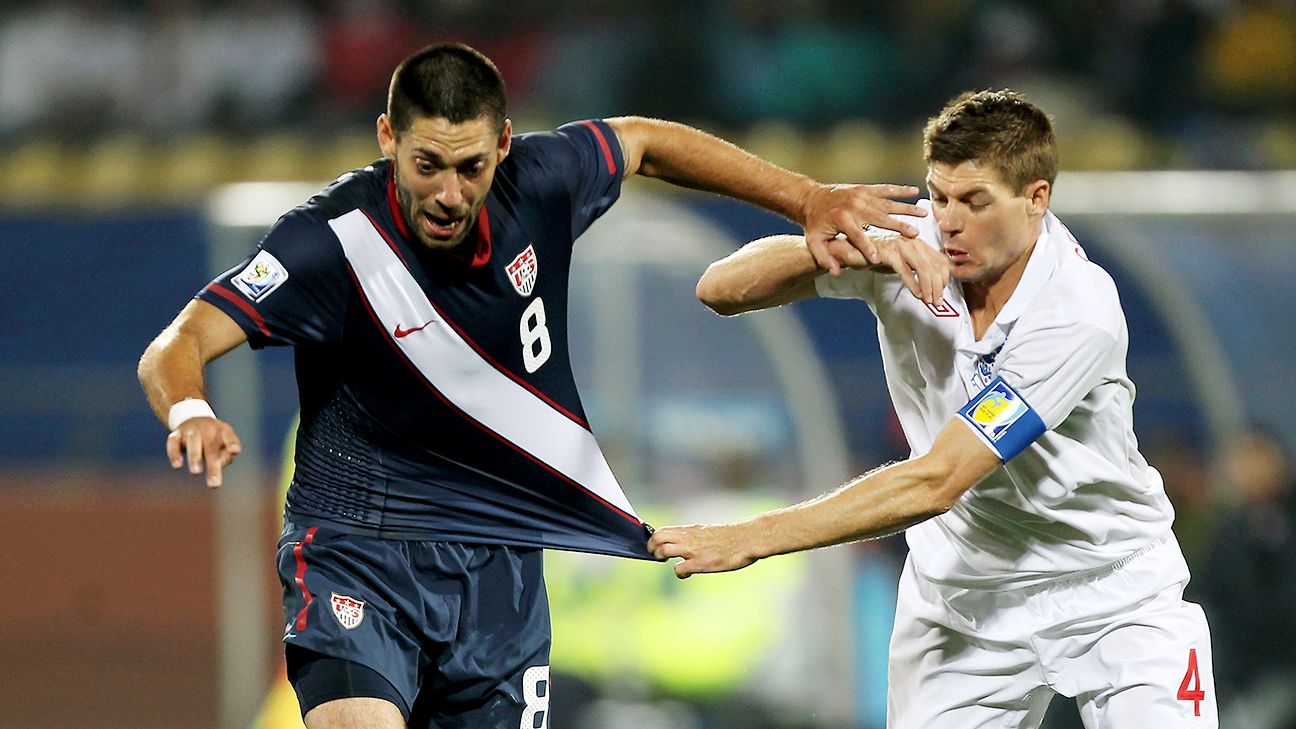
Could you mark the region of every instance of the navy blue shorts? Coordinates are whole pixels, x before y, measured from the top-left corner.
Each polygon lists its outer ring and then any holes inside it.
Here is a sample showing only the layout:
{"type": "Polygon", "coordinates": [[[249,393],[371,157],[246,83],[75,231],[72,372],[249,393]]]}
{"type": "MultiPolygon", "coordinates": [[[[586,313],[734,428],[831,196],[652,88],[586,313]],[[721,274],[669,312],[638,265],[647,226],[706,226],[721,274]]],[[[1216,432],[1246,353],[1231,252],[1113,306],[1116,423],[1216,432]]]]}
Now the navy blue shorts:
{"type": "MultiPolygon", "coordinates": [[[[347,686],[327,687],[325,699],[355,695],[394,699],[411,726],[541,728],[548,724],[550,626],[541,550],[441,542],[382,539],[346,533],[328,527],[287,524],[280,538],[277,562],[284,593],[285,643],[300,649],[295,656],[315,654],[354,663],[378,674],[390,684],[390,691],[372,691],[374,682],[352,694],[347,686]]],[[[321,696],[319,685],[306,692],[295,684],[305,714],[309,696],[321,696]]]]}

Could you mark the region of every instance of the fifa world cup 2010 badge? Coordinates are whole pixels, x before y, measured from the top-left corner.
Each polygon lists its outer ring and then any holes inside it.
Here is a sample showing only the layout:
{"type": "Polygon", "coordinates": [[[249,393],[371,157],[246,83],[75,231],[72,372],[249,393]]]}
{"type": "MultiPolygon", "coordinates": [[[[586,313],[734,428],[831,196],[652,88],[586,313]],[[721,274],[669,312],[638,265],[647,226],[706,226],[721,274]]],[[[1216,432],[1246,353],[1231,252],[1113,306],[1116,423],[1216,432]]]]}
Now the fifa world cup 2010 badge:
{"type": "Polygon", "coordinates": [[[345,629],[350,630],[359,626],[364,618],[365,601],[348,596],[331,593],[331,605],[334,615],[345,629]]]}
{"type": "Polygon", "coordinates": [[[1025,413],[1027,408],[1014,391],[1002,383],[997,383],[995,387],[983,393],[971,408],[971,420],[992,440],[999,440],[1013,423],[1025,413]]]}
{"type": "Polygon", "coordinates": [[[231,284],[253,302],[262,301],[287,280],[288,274],[286,269],[269,251],[261,250],[252,259],[243,270],[231,279],[231,284]]]}
{"type": "Polygon", "coordinates": [[[1044,422],[1019,393],[1000,377],[996,377],[987,387],[958,411],[960,416],[985,438],[987,442],[1006,462],[1023,451],[1047,430],[1044,422]]]}

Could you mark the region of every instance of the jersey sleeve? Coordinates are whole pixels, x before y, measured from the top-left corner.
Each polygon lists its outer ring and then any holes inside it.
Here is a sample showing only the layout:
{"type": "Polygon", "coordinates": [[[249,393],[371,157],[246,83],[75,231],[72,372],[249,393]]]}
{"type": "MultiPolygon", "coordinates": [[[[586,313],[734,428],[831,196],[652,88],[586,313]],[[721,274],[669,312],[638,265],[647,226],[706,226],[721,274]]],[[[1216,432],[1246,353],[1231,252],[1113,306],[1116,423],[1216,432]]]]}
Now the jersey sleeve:
{"type": "Polygon", "coordinates": [[[872,305],[875,299],[877,278],[880,274],[868,269],[843,269],[838,277],[826,273],[817,277],[814,281],[817,296],[824,298],[847,299],[861,299],[872,305]]]}
{"type": "Polygon", "coordinates": [[[242,327],[252,347],[337,342],[341,337],[350,282],[336,237],[324,222],[300,209],[281,217],[248,258],[217,277],[199,292],[195,297],[218,307],[242,327]]]}
{"type": "Polygon", "coordinates": [[[1104,366],[1119,345],[1116,335],[1091,321],[1083,320],[1064,325],[1013,332],[1016,341],[1003,352],[998,371],[999,375],[1016,387],[1038,413],[1048,429],[1056,428],[1102,380],[1107,370],[1104,366]]]}
{"type": "Polygon", "coordinates": [[[1047,431],[1058,427],[1103,379],[1106,363],[1119,345],[1118,337],[1091,321],[1077,322],[1016,331],[1011,334],[1012,346],[1002,353],[997,372],[998,376],[960,410],[958,416],[968,425],[1006,462],[1024,450],[1047,431]]]}
{"type": "Polygon", "coordinates": [[[572,239],[578,237],[619,198],[625,168],[622,150],[614,130],[603,120],[587,120],[565,124],[554,131],[528,134],[528,141],[536,146],[533,183],[540,187],[546,198],[558,193],[570,202],[572,239]]]}

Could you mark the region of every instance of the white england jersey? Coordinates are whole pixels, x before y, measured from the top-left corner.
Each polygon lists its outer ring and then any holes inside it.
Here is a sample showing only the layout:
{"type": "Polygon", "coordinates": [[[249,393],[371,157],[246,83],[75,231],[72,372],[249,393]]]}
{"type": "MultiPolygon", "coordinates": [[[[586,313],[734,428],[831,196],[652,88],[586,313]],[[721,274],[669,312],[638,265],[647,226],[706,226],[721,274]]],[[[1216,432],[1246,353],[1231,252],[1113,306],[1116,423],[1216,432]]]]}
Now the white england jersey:
{"type": "MultiPolygon", "coordinates": [[[[1128,331],[1115,286],[1107,272],[1089,260],[1065,226],[1050,211],[1017,288],[980,341],[976,340],[960,284],[950,283],[939,306],[929,306],[912,296],[896,276],[854,269],[815,280],[820,297],[865,299],[875,314],[888,389],[914,457],[929,451],[938,432],[953,418],[962,418],[996,453],[995,435],[959,411],[989,388],[1024,401],[1024,413],[1038,417],[1046,431],[963,496],[949,512],[906,530],[912,561],[920,574],[937,583],[963,588],[1010,589],[1109,565],[1170,534],[1173,513],[1158,472],[1138,452],[1131,415],[1135,389],[1126,372],[1128,331]]],[[[922,239],[938,247],[939,235],[929,201],[921,201],[929,216],[908,219],[919,227],[922,239]]]]}

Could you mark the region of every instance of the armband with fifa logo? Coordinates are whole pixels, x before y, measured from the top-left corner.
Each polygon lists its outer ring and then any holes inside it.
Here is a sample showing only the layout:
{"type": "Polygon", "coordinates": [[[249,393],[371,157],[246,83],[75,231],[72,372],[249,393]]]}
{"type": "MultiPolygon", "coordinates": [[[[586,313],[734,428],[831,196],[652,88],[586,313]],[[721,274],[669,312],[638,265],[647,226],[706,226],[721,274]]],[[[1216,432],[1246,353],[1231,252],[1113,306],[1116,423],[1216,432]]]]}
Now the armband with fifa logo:
{"type": "Polygon", "coordinates": [[[1023,451],[1048,430],[1040,417],[1019,393],[1001,377],[997,377],[958,411],[959,416],[996,452],[1005,463],[1023,451]]]}

